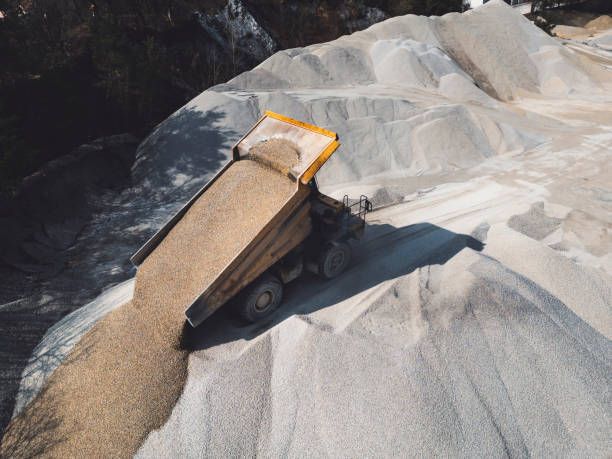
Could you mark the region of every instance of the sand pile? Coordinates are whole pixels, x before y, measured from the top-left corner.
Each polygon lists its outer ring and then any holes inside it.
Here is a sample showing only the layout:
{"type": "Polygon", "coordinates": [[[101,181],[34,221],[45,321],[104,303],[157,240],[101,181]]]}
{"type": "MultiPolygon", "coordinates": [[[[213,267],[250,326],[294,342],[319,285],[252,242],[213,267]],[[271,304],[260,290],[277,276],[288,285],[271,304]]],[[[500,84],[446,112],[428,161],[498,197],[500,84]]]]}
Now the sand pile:
{"type": "MultiPolygon", "coordinates": [[[[569,207],[588,208],[592,215],[585,217],[605,234],[612,218],[609,206],[610,189],[600,181],[609,178],[610,132],[584,137],[567,149],[553,150],[550,144],[523,155],[493,160],[472,179],[441,184],[406,197],[405,201],[369,214],[369,226],[352,270],[331,283],[303,279],[270,323],[244,328],[224,320],[204,324],[189,362],[189,376],[183,393],[165,427],[149,435],[137,457],[262,456],[266,457],[311,455],[315,457],[410,456],[608,457],[612,341],[612,281],[612,259],[603,255],[598,264],[569,241],[575,238],[591,239],[582,232],[560,232],[575,217],[569,207]]],[[[574,135],[560,130],[555,139],[567,146],[574,135]]]]}
{"type": "MultiPolygon", "coordinates": [[[[457,91],[463,94],[465,82],[483,90],[495,99],[510,100],[527,92],[549,94],[547,71],[552,67],[562,67],[563,71],[554,74],[566,86],[576,89],[577,84],[586,89],[600,78],[594,66],[579,60],[543,31],[535,27],[523,16],[499,0],[462,14],[454,13],[440,17],[402,16],[373,25],[368,29],[323,45],[314,45],[301,49],[281,51],[259,65],[254,71],[243,74],[230,81],[228,85],[245,89],[269,89],[272,82],[279,88],[326,87],[340,87],[368,82],[391,86],[405,86],[424,89],[438,87],[442,78],[449,75],[457,75],[457,91]]],[[[601,27],[606,23],[603,19],[593,25],[601,27]]]]}
{"type": "Polygon", "coordinates": [[[251,148],[246,157],[272,168],[280,172],[284,175],[289,176],[292,168],[298,164],[300,159],[300,155],[297,146],[286,140],[278,138],[265,140],[256,145],[251,148]]]}
{"type": "Polygon", "coordinates": [[[585,24],[585,28],[589,29],[593,29],[599,31],[604,31],[612,28],[612,17],[608,15],[601,15],[585,24]]]}
{"type": "Polygon", "coordinates": [[[96,325],[74,348],[67,362],[54,373],[44,390],[10,426],[2,445],[2,454],[12,457],[27,457],[41,452],[56,457],[129,457],[134,453],[148,432],[161,426],[181,393],[186,374],[187,354],[181,345],[181,335],[185,321],[184,310],[192,301],[263,227],[295,191],[295,183],[273,170],[254,161],[244,160],[234,164],[214,183],[141,266],[138,272],[133,300],[110,314],[96,325]]]}
{"type": "MultiPolygon", "coordinates": [[[[583,26],[571,25],[564,22],[560,22],[554,27],[552,31],[555,36],[566,39],[585,40],[592,37],[601,35],[601,32],[604,32],[612,28],[612,17],[606,15],[602,15],[585,23],[583,26]]],[[[563,21],[564,17],[560,17],[561,21],[563,21]]]]}
{"type": "MultiPolygon", "coordinates": [[[[246,327],[220,315],[209,319],[194,333],[184,389],[165,424],[149,434],[138,452],[142,457],[263,456],[428,456],[609,457],[612,311],[612,256],[609,249],[610,209],[611,94],[592,82],[590,63],[532,26],[511,8],[494,1],[470,13],[439,18],[399,17],[330,43],[278,53],[255,70],[203,93],[165,122],[140,148],[134,171],[135,189],[123,203],[134,212],[125,227],[158,223],[187,199],[197,185],[220,167],[228,149],[267,108],[338,132],[343,145],[316,177],[323,191],[337,196],[367,194],[390,206],[373,213],[353,266],[346,275],[328,284],[308,277],[287,288],[286,302],[268,322],[246,327]]],[[[152,343],[138,350],[141,359],[172,375],[185,366],[180,349],[167,354],[179,335],[156,337],[143,332],[143,316],[133,306],[133,327],[152,343]]],[[[74,398],[88,406],[75,375],[75,387],[66,389],[62,401],[74,398]]],[[[137,384],[126,392],[150,404],[150,397],[137,384]]],[[[107,390],[111,403],[127,404],[120,390],[107,390]]],[[[147,429],[163,422],[153,407],[147,429]]],[[[143,386],[161,390],[155,382],[144,381],[143,386]]],[[[170,396],[162,395],[161,403],[171,406],[170,396]]],[[[146,429],[130,426],[142,436],[146,429]]]]}
{"type": "Polygon", "coordinates": [[[587,250],[596,237],[568,224],[582,207],[583,221],[606,235],[611,221],[609,180],[610,146],[609,93],[600,92],[591,67],[501,2],[491,2],[467,14],[435,18],[397,17],[331,43],[278,53],[259,67],[195,99],[191,106],[203,111],[216,110],[224,99],[224,114],[238,122],[243,114],[234,108],[236,93],[245,93],[242,106],[256,113],[267,108],[338,131],[343,145],[317,177],[324,190],[336,190],[338,196],[386,189],[398,203],[370,216],[366,240],[351,272],[331,283],[300,281],[271,323],[241,329],[224,320],[203,324],[199,347],[189,357],[189,377],[177,406],[162,429],[151,433],[139,451],[139,457],[268,456],[360,457],[365,456],[608,456],[611,305],[611,256],[587,250]],[[564,86],[572,97],[554,98],[564,86]],[[523,99],[529,91],[538,95],[532,100],[523,99]]]}
{"type": "Polygon", "coordinates": [[[140,149],[133,173],[141,194],[155,198],[178,193],[177,183],[197,184],[197,170],[214,170],[222,165],[212,160],[222,155],[267,109],[334,130],[342,139],[342,145],[320,173],[321,183],[347,183],[393,173],[400,177],[424,176],[461,169],[481,163],[489,157],[532,148],[547,139],[546,134],[520,112],[502,106],[500,101],[525,95],[527,91],[558,95],[595,87],[599,73],[593,70],[594,65],[579,58],[500,0],[491,2],[463,15],[454,14],[431,18],[409,15],[390,19],[362,31],[328,43],[278,52],[254,69],[201,94],[159,127],[140,149]],[[441,161],[421,161],[422,157],[440,157],[439,144],[451,145],[455,128],[460,130],[461,143],[471,150],[458,161],[447,156],[447,147],[441,161]],[[201,143],[216,146],[205,154],[196,154],[201,143]],[[432,129],[437,123],[444,129],[432,129]],[[196,123],[199,128],[186,130],[196,123]]]}
{"type": "Polygon", "coordinates": [[[600,75],[596,66],[579,59],[541,30],[535,27],[524,17],[495,2],[488,11],[478,8],[465,15],[448,15],[441,18],[438,29],[442,44],[450,56],[460,64],[463,69],[473,77],[476,82],[492,96],[504,100],[510,100],[523,96],[526,92],[546,94],[565,94],[580,88],[587,90],[598,83],[600,75]]]}

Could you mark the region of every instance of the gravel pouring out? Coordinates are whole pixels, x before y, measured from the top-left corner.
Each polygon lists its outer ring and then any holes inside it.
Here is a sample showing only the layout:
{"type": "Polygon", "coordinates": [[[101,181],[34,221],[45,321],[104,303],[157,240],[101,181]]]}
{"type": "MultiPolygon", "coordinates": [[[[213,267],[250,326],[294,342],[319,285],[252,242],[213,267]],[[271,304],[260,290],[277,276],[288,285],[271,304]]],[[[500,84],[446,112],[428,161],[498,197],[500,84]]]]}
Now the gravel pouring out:
{"type": "Polygon", "coordinates": [[[299,152],[295,146],[290,142],[283,139],[275,138],[263,141],[253,146],[246,157],[251,159],[277,170],[284,175],[290,175],[292,169],[299,161],[300,157],[299,152]]]}
{"type": "Polygon", "coordinates": [[[149,432],[162,426],[180,395],[186,378],[187,351],[181,347],[181,333],[185,323],[184,310],[190,303],[279,210],[295,191],[296,184],[276,171],[255,161],[243,160],[233,164],[198,200],[184,217],[139,268],[133,300],[110,314],[96,325],[75,347],[66,363],[58,368],[39,397],[10,425],[4,440],[2,453],[12,457],[27,457],[41,453],[55,457],[131,457],[149,432]]]}

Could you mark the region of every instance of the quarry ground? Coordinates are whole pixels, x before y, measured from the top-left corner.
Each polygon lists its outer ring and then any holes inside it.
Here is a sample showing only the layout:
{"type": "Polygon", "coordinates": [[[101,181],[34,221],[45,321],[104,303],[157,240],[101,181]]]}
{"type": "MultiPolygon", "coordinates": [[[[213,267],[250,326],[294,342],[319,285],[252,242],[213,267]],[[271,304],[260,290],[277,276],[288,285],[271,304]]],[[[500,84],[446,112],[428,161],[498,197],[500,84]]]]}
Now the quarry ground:
{"type": "MultiPolygon", "coordinates": [[[[410,16],[395,18],[327,44],[279,52],[253,70],[202,94],[166,121],[140,146],[133,172],[134,186],[114,199],[83,235],[81,270],[90,277],[73,277],[76,289],[99,288],[112,271],[127,277],[127,251],[152,231],[222,166],[231,145],[266,108],[337,131],[343,144],[317,176],[323,192],[336,196],[368,194],[378,209],[369,215],[365,239],[355,246],[355,264],[339,278],[329,283],[308,276],[288,286],[285,305],[265,323],[247,326],[223,310],[185,336],[189,352],[183,391],[161,427],[149,433],[137,450],[123,452],[143,457],[244,455],[283,456],[444,455],[461,456],[608,456],[612,336],[612,95],[611,60],[607,50],[587,42],[553,40],[500,2],[492,2],[467,14],[430,18],[410,16]],[[94,235],[109,231],[101,243],[94,235]]],[[[15,409],[16,422],[3,441],[3,452],[11,452],[12,438],[28,438],[26,409],[52,372],[97,319],[132,297],[134,282],[128,280],[113,287],[51,328],[25,368],[15,409]]],[[[57,411],[48,403],[50,418],[57,411]]]]}
{"type": "Polygon", "coordinates": [[[368,451],[455,454],[459,451],[478,451],[502,455],[586,452],[595,456],[606,456],[605,433],[607,429],[612,286],[610,158],[612,124],[593,128],[590,119],[599,117],[596,107],[567,112],[565,104],[540,106],[538,101],[524,101],[514,106],[559,113],[585,126],[520,154],[494,158],[447,181],[403,196],[400,185],[387,186],[402,202],[390,203],[369,216],[366,238],[359,247],[353,268],[331,284],[312,278],[291,287],[287,302],[270,323],[245,327],[229,315],[220,314],[193,333],[188,378],[183,394],[165,427],[151,434],[139,452],[140,457],[161,457],[174,452],[191,457],[213,454],[240,455],[257,450],[262,455],[297,455],[304,450],[315,456],[352,456],[368,451]]]}

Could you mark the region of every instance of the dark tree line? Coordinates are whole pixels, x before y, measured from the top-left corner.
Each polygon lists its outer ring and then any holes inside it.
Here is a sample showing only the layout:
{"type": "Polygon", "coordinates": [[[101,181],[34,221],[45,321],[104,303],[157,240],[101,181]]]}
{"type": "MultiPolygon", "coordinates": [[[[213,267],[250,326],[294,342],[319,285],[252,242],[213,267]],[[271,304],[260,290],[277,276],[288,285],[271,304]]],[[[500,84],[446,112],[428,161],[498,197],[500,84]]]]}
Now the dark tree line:
{"type": "Polygon", "coordinates": [[[206,36],[199,32],[193,13],[195,6],[187,2],[149,1],[99,1],[95,2],[49,0],[26,2],[9,2],[1,8],[6,17],[0,21],[0,132],[0,179],[5,189],[47,160],[67,152],[90,139],[117,132],[146,130],[198,92],[227,75],[224,56],[219,55],[216,75],[210,72],[207,59],[223,51],[210,46],[206,36]]]}

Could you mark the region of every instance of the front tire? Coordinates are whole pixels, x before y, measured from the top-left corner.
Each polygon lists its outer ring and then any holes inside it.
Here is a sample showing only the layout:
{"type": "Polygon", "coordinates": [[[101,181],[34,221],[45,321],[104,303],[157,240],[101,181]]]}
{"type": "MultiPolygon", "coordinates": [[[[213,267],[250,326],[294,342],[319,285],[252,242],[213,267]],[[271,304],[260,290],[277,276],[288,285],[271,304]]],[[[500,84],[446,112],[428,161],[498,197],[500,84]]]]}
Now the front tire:
{"type": "Polygon", "coordinates": [[[338,276],[347,269],[350,263],[352,255],[351,247],[346,242],[331,242],[320,255],[318,269],[319,275],[325,279],[332,279],[338,276]]]}
{"type": "Polygon", "coordinates": [[[283,294],[283,286],[280,280],[275,276],[269,273],[266,273],[249,285],[242,294],[238,312],[242,318],[249,322],[254,323],[273,313],[281,303],[283,294]]]}

